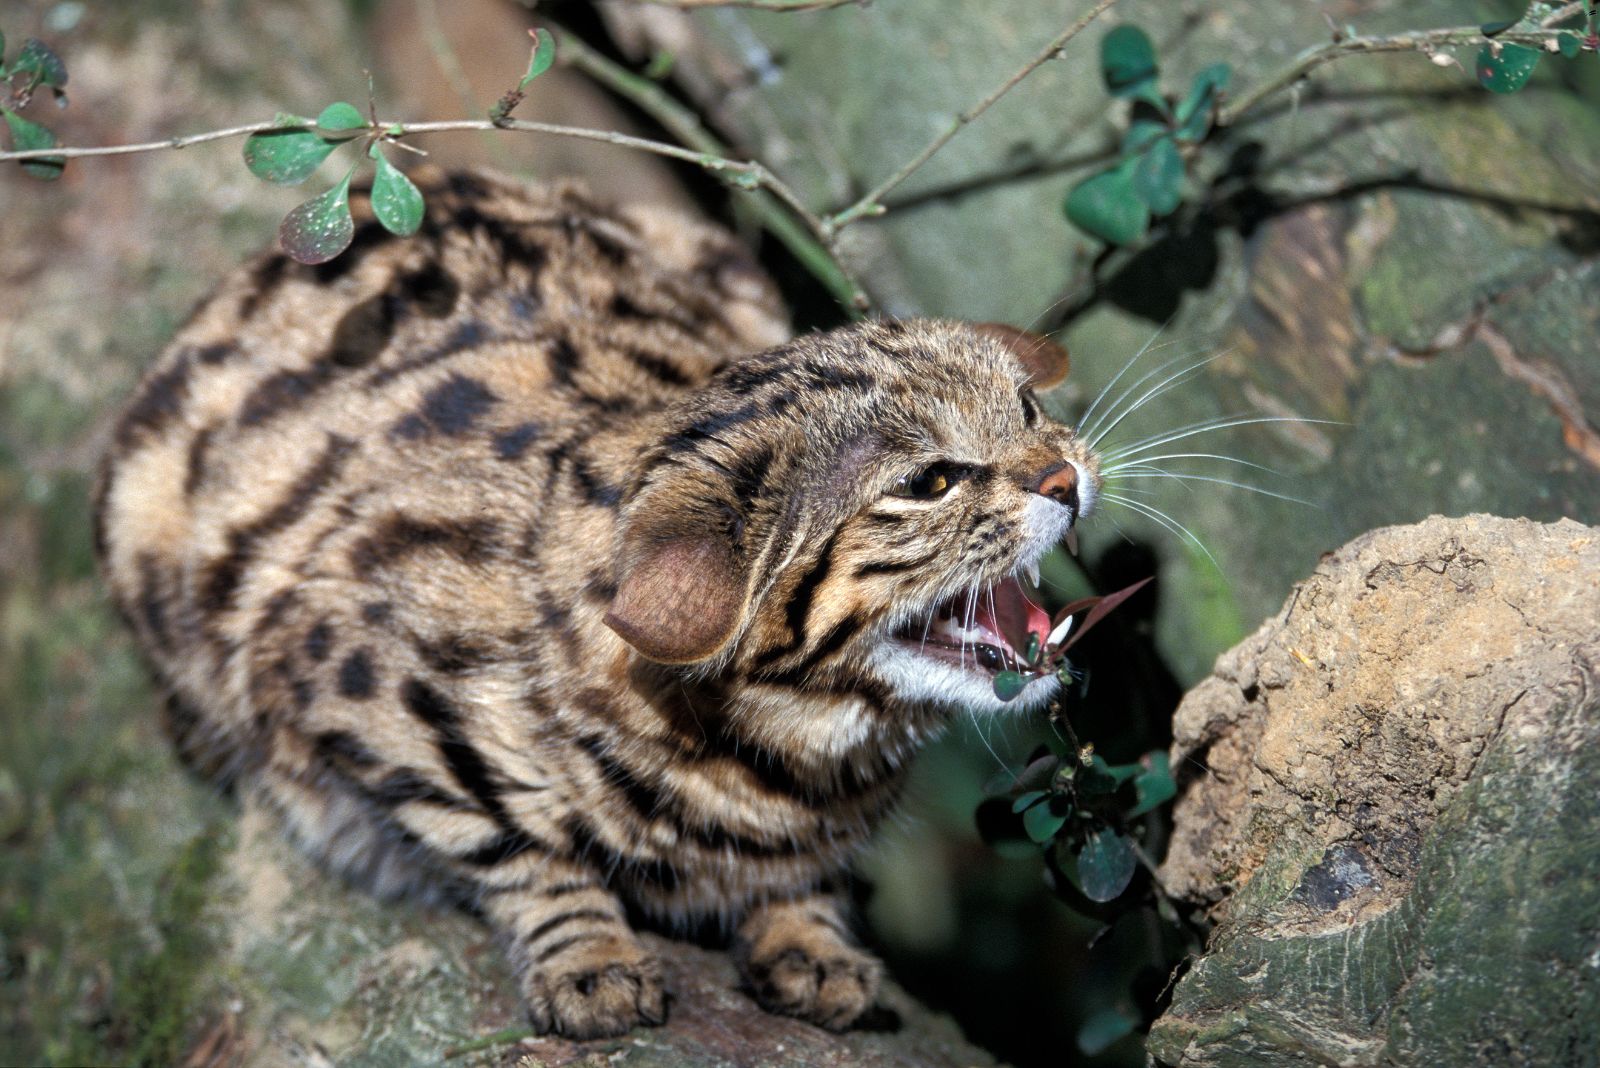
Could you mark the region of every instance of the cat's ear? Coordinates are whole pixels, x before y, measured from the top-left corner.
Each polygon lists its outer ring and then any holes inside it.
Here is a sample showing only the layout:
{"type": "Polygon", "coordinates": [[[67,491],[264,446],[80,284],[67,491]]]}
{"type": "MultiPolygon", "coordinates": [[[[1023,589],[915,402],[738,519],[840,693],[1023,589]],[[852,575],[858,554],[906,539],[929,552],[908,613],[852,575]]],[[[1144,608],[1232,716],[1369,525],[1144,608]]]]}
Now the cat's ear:
{"type": "Polygon", "coordinates": [[[1029,375],[1030,383],[1035,388],[1046,389],[1058,384],[1067,377],[1070,367],[1070,358],[1066,348],[1050,338],[997,322],[973,324],[975,330],[1003,343],[1029,375]]]}
{"type": "Polygon", "coordinates": [[[663,663],[678,664],[707,660],[722,650],[737,632],[746,606],[747,588],[745,570],[738,559],[726,521],[714,514],[699,516],[697,522],[683,515],[673,516],[671,506],[647,490],[631,509],[635,518],[624,537],[618,589],[604,618],[605,624],[647,658],[663,663]],[[656,511],[656,505],[666,505],[666,515],[656,511]]]}

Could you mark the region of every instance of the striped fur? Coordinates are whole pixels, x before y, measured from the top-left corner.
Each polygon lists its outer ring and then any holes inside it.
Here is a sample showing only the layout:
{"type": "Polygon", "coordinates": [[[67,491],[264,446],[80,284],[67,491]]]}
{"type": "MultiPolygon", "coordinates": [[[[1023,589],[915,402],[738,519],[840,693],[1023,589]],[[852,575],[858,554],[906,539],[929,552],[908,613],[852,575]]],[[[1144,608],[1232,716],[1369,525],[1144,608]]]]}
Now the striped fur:
{"type": "Polygon", "coordinates": [[[172,696],[168,723],[184,756],[212,776],[259,790],[313,855],[384,892],[433,886],[464,895],[501,934],[538,1027],[580,1037],[610,1034],[665,1018],[661,970],[630,931],[629,912],[678,928],[710,922],[727,929],[754,994],[771,1009],[843,1028],[873,1001],[879,967],[851,939],[839,894],[849,860],[898,795],[906,760],[955,703],[983,704],[982,688],[890,637],[958,591],[1026,568],[1076,518],[1037,492],[1038,473],[1072,463],[1092,486],[1095,459],[1031,400],[1028,372],[999,337],[955,322],[876,323],[790,341],[772,285],[726,233],[653,211],[608,208],[569,186],[533,190],[488,175],[431,178],[423,232],[405,241],[384,235],[359,199],[355,247],[314,269],[267,253],[235,273],[196,313],[144,379],[118,425],[98,492],[97,539],[108,585],[172,696]],[[958,490],[937,503],[884,494],[906,472],[952,456],[966,465],[958,490]]]}

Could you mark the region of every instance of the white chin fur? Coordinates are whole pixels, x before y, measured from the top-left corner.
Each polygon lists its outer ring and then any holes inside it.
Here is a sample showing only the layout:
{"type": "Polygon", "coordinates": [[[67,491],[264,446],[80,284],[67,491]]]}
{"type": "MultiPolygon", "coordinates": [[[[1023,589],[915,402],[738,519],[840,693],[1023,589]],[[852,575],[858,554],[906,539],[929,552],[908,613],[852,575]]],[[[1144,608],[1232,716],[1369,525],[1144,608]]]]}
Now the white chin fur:
{"type": "Polygon", "coordinates": [[[921,655],[914,649],[894,641],[884,641],[874,652],[871,664],[878,677],[888,684],[902,700],[912,704],[931,705],[983,714],[1022,713],[1038,710],[1047,704],[1061,684],[1053,675],[1038,679],[1029,684],[1020,695],[1009,701],[1001,701],[994,693],[991,676],[987,672],[967,670],[937,659],[921,655]]]}

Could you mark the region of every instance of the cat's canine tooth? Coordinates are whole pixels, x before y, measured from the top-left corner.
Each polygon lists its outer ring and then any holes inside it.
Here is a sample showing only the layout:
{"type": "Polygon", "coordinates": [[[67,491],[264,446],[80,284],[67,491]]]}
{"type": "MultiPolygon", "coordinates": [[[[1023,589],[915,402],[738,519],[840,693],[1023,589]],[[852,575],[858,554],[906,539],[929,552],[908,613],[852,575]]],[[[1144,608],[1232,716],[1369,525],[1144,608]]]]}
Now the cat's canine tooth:
{"type": "Polygon", "coordinates": [[[1053,628],[1044,643],[1048,647],[1058,646],[1066,637],[1070,631],[1075,617],[1069,615],[1053,628]]]}
{"type": "Polygon", "coordinates": [[[1031,564],[1025,566],[1024,572],[1028,578],[1031,585],[1036,589],[1040,586],[1040,568],[1038,562],[1036,561],[1031,564]]]}
{"type": "Polygon", "coordinates": [[[1077,530],[1075,526],[1068,529],[1065,539],[1065,544],[1071,554],[1075,557],[1079,554],[1078,543],[1077,530]]]}

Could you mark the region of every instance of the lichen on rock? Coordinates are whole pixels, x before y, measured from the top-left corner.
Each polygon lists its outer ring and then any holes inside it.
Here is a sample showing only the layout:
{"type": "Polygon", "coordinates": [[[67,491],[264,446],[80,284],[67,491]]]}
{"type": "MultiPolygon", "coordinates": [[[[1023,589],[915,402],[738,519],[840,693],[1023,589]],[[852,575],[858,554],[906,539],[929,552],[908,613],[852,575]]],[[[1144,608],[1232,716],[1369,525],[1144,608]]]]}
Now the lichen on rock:
{"type": "Polygon", "coordinates": [[[1377,530],[1330,554],[1273,619],[1224,657],[1177,711],[1172,766],[1188,768],[1163,877],[1171,893],[1208,906],[1218,923],[1207,950],[1175,988],[1171,1008],[1152,1030],[1148,1048],[1163,1063],[1190,1065],[1562,1065],[1593,1064],[1600,1046],[1600,751],[1600,531],[1568,520],[1552,524],[1476,516],[1377,530]]]}

